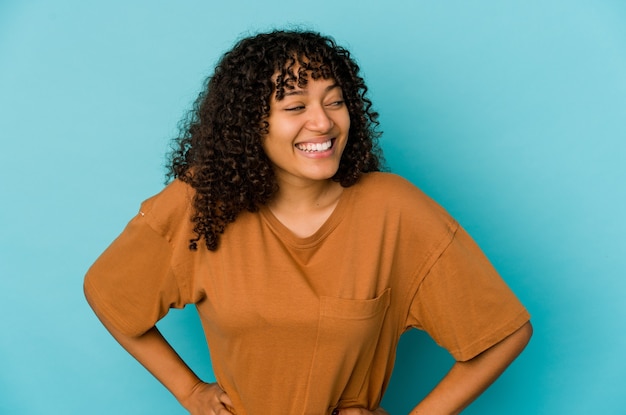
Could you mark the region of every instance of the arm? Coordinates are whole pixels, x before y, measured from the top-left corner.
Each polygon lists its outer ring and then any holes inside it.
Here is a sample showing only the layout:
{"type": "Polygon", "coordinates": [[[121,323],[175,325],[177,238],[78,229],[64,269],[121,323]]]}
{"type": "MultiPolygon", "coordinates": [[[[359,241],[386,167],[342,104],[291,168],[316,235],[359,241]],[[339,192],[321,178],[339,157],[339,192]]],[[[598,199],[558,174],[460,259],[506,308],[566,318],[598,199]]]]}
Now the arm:
{"type": "MultiPolygon", "coordinates": [[[[223,415],[232,414],[225,408],[232,407],[232,403],[226,393],[216,384],[209,384],[202,382],[180,357],[162,335],[157,328],[153,327],[145,333],[139,336],[128,336],[118,330],[101,315],[96,312],[100,320],[110,333],[120,344],[126,350],[164,385],[189,412],[194,415],[223,415]]],[[[87,300],[92,304],[88,296],[87,300]]]]}
{"type": "Polygon", "coordinates": [[[449,415],[458,414],[474,400],[497,379],[513,360],[520,354],[527,344],[532,334],[532,325],[528,322],[518,330],[503,340],[467,362],[456,362],[448,373],[430,393],[412,410],[411,415],[449,415]]]}
{"type": "MultiPolygon", "coordinates": [[[[451,369],[432,391],[411,411],[410,415],[457,415],[482,393],[490,385],[494,382],[515,358],[520,354],[527,344],[532,334],[532,325],[528,322],[519,329],[503,340],[467,362],[456,362],[451,369]]],[[[360,408],[349,408],[338,411],[338,415],[345,415],[388,414],[380,408],[373,412],[360,408]]]]}

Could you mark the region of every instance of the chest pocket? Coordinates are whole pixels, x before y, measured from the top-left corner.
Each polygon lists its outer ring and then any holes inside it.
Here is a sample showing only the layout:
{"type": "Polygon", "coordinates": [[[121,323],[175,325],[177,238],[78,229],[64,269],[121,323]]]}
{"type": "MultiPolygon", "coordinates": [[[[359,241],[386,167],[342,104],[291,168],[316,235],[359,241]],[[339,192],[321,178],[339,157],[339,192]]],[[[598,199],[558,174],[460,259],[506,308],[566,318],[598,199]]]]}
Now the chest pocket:
{"type": "Polygon", "coordinates": [[[385,315],[390,303],[390,289],[388,288],[377,298],[365,300],[357,300],[326,297],[320,298],[320,311],[316,346],[308,386],[306,414],[318,414],[325,413],[340,401],[344,402],[357,400],[371,367],[385,315]]]}

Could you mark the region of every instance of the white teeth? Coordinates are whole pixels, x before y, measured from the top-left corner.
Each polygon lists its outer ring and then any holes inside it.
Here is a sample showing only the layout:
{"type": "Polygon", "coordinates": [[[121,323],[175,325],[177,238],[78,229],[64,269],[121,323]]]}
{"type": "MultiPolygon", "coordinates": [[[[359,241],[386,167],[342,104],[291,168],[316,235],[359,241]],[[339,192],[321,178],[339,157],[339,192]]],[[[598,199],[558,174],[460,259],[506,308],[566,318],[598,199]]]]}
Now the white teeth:
{"type": "Polygon", "coordinates": [[[302,143],[296,144],[297,148],[303,151],[310,152],[319,152],[328,150],[332,145],[332,142],[333,141],[329,140],[323,143],[302,143]]]}

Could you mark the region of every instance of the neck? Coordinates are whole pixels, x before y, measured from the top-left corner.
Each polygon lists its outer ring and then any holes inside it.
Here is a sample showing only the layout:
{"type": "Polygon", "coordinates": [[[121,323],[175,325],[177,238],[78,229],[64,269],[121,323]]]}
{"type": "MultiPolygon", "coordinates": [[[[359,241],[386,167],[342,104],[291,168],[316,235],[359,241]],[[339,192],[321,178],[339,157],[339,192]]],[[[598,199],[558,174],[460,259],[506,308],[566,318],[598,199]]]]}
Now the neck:
{"type": "Polygon", "coordinates": [[[343,190],[339,183],[328,180],[324,180],[309,184],[296,186],[284,183],[280,183],[279,191],[275,198],[269,203],[268,207],[277,219],[295,235],[299,237],[307,237],[314,234],[330,216],[337,205],[343,190]]]}
{"type": "Polygon", "coordinates": [[[329,179],[330,180],[315,181],[300,183],[280,182],[279,186],[279,190],[270,204],[270,209],[278,211],[287,211],[303,213],[309,211],[316,211],[336,204],[343,190],[340,184],[329,179]]]}

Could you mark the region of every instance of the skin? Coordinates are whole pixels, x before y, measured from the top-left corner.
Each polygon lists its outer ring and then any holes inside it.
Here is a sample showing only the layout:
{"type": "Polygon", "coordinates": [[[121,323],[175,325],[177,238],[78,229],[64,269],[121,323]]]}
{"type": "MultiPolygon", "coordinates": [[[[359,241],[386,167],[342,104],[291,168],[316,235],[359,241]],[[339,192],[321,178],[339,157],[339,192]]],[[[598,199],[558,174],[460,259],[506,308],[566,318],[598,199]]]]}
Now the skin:
{"type": "MultiPolygon", "coordinates": [[[[274,215],[298,236],[304,237],[313,234],[331,214],[341,195],[342,187],[329,179],[337,172],[342,153],[347,141],[350,121],[340,88],[331,80],[310,80],[306,89],[297,89],[280,101],[270,101],[269,130],[263,142],[263,147],[274,166],[280,189],[276,196],[269,205],[274,215]],[[329,148],[315,153],[302,150],[307,145],[327,143],[329,139],[333,145],[329,148]]],[[[229,415],[233,404],[228,395],[215,383],[205,383],[190,369],[154,326],[141,336],[129,336],[117,330],[102,315],[98,315],[103,324],[124,348],[162,383],[192,415],[229,415]]],[[[532,326],[528,322],[514,333],[468,362],[456,362],[448,373],[423,401],[412,410],[411,415],[444,415],[458,414],[488,387],[524,349],[532,333],[532,326]]],[[[372,411],[362,408],[341,408],[338,415],[388,414],[382,407],[372,411]]]]}
{"type": "Polygon", "coordinates": [[[312,184],[323,187],[328,185],[328,179],[336,173],[347,139],[350,126],[350,119],[341,88],[331,79],[309,80],[306,88],[296,88],[286,92],[284,98],[278,101],[273,96],[270,102],[270,113],[268,118],[269,130],[262,143],[265,151],[272,163],[280,186],[295,186],[300,187],[312,184]],[[302,147],[318,144],[322,145],[329,142],[333,145],[321,151],[305,151],[302,147]]]}
{"type": "MultiPolygon", "coordinates": [[[[472,402],[499,377],[509,365],[525,348],[532,335],[532,324],[528,322],[515,332],[503,340],[472,359],[465,362],[456,362],[448,373],[424,399],[411,411],[410,415],[457,415],[472,402]]],[[[339,410],[338,415],[360,415],[370,414],[383,415],[388,413],[380,408],[372,412],[362,408],[348,408],[339,410]]]]}
{"type": "Polygon", "coordinates": [[[313,234],[331,214],[338,201],[343,189],[339,184],[329,179],[337,172],[342,154],[347,142],[350,123],[349,113],[343,99],[341,88],[331,79],[310,81],[305,89],[297,88],[286,93],[284,98],[278,101],[274,98],[270,101],[269,130],[263,141],[263,148],[273,164],[280,190],[268,206],[275,216],[297,236],[304,237],[313,234]],[[305,151],[315,146],[322,146],[323,151],[305,151]]]}

